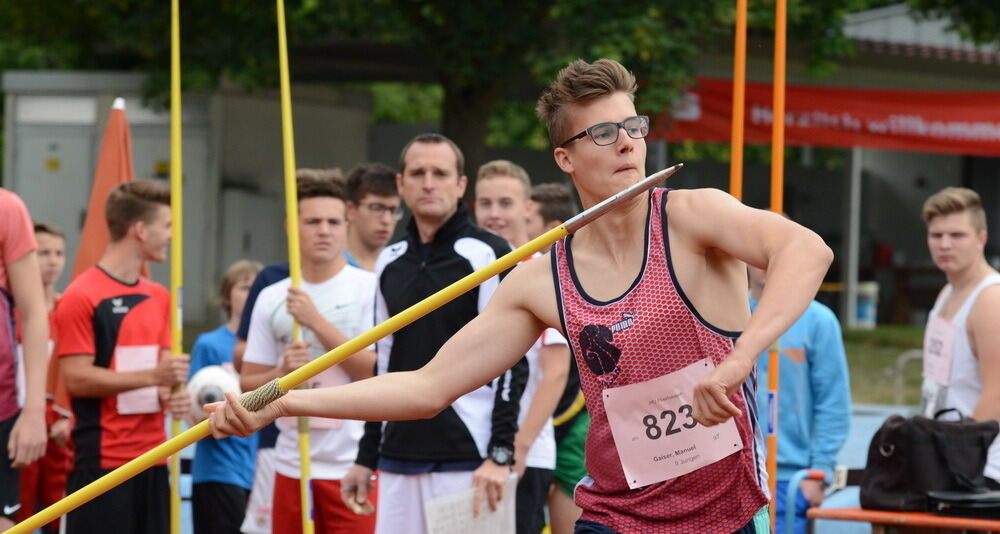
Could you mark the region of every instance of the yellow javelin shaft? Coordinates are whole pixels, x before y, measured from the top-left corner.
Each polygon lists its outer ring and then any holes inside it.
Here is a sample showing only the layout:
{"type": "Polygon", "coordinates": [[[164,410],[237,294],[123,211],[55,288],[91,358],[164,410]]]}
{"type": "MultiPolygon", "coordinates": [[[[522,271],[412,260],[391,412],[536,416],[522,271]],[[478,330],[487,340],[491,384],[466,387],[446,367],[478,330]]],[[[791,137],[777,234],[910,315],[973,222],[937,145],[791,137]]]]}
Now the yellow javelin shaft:
{"type": "MultiPolygon", "coordinates": [[[[651,176],[593,207],[478,270],[457,281],[298,369],[281,378],[277,382],[282,391],[287,391],[346,358],[404,327],[496,275],[514,266],[521,261],[594,220],[621,203],[634,197],[665,179],[681,168],[681,163],[651,176]]],[[[208,421],[203,421],[188,430],[107,474],[9,529],[6,534],[26,534],[71,511],[185,447],[209,435],[208,421]]],[[[244,394],[242,398],[254,395],[254,391],[244,394]]]]}
{"type": "MultiPolygon", "coordinates": [[[[172,226],[171,269],[171,294],[172,298],[171,329],[171,355],[178,355],[182,353],[183,330],[182,316],[183,302],[182,298],[183,274],[183,199],[182,176],[183,167],[182,150],[182,131],[180,71],[179,0],[171,0],[171,119],[170,138],[171,160],[170,171],[172,226]]],[[[172,534],[179,534],[181,530],[180,465],[180,454],[174,454],[170,460],[170,530],[172,534]]],[[[171,424],[171,435],[175,437],[181,433],[181,420],[172,417],[171,424]]],[[[182,391],[184,387],[180,386],[173,391],[182,391]]]]}
{"type": "MultiPolygon", "coordinates": [[[[276,0],[279,53],[280,97],[281,108],[284,170],[289,266],[291,285],[296,288],[301,286],[301,265],[298,226],[298,210],[295,171],[296,167],[295,160],[288,59],[284,4],[284,0],[276,0]]],[[[302,534],[313,534],[314,528],[311,517],[310,470],[310,451],[308,418],[298,417],[298,438],[300,469],[299,486],[300,490],[302,534]]],[[[293,321],[292,341],[301,341],[300,327],[297,321],[293,321]]]]}

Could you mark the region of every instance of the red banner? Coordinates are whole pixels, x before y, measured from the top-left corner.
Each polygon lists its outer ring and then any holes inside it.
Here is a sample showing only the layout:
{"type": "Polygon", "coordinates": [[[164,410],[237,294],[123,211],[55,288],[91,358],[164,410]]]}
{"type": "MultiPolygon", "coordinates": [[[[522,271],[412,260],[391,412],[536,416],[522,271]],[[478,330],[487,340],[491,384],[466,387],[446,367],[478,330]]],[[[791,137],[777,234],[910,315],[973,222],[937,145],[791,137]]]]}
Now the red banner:
{"type": "MultiPolygon", "coordinates": [[[[992,156],[1000,156],[1000,92],[913,91],[854,89],[788,85],[786,94],[785,143],[792,145],[806,145],[848,147],[856,146],[885,149],[992,156]]],[[[730,80],[702,79],[670,113],[661,115],[654,123],[653,137],[670,141],[729,141],[731,129],[732,86],[730,80]]],[[[771,139],[772,107],[772,85],[759,83],[746,83],[745,141],[749,143],[769,143],[771,139]]]]}

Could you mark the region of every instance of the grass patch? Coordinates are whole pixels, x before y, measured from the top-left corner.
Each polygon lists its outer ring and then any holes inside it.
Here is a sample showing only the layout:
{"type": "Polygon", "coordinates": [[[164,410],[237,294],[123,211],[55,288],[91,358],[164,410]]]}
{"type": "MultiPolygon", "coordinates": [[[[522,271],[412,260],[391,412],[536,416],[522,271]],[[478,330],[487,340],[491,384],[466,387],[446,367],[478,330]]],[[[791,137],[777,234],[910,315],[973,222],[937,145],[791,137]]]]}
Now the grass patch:
{"type": "MultiPolygon", "coordinates": [[[[896,372],[897,358],[904,352],[911,349],[921,349],[923,340],[923,328],[908,326],[886,325],[870,330],[844,330],[844,340],[850,373],[853,402],[880,404],[894,404],[896,400],[896,372]]],[[[916,405],[920,404],[921,366],[918,360],[911,360],[906,364],[903,374],[902,400],[904,405],[916,405]]]]}

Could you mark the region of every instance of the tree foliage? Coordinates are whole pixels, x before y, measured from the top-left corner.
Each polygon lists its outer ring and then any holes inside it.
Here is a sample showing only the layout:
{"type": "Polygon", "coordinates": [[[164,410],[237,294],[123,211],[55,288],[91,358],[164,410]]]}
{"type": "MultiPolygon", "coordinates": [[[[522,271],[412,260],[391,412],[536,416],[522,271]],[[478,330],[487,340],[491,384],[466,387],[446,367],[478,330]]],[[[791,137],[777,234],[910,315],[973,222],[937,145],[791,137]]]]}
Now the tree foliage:
{"type": "MultiPolygon", "coordinates": [[[[539,144],[540,128],[530,117],[531,99],[510,99],[507,94],[521,86],[538,90],[572,59],[609,57],[623,62],[641,77],[643,86],[638,104],[641,111],[661,111],[691,83],[699,58],[707,50],[727,50],[732,44],[734,0],[692,0],[609,2],[573,0],[290,0],[285,4],[290,49],[340,37],[405,46],[425,63],[440,86],[442,128],[467,151],[470,165],[478,165],[486,138],[496,143],[539,144]],[[497,131],[498,123],[512,126],[497,131]]],[[[162,0],[7,0],[0,3],[0,68],[53,68],[132,69],[150,72],[152,92],[162,95],[167,87],[169,56],[169,3],[162,0]]],[[[251,88],[277,86],[277,55],[274,3],[239,0],[182,1],[183,78],[186,89],[212,89],[225,77],[251,88]]],[[[841,0],[825,2],[790,0],[789,13],[789,52],[808,58],[816,73],[829,73],[835,60],[851,53],[851,42],[841,34],[843,14],[864,9],[877,0],[841,0]]],[[[773,25],[773,0],[751,2],[750,25],[753,31],[767,33],[773,25]]],[[[383,98],[398,98],[390,88],[383,87],[383,98]]],[[[943,0],[913,0],[928,4],[947,3],[943,0]]],[[[426,105],[427,98],[420,98],[416,105],[426,105]]]]}

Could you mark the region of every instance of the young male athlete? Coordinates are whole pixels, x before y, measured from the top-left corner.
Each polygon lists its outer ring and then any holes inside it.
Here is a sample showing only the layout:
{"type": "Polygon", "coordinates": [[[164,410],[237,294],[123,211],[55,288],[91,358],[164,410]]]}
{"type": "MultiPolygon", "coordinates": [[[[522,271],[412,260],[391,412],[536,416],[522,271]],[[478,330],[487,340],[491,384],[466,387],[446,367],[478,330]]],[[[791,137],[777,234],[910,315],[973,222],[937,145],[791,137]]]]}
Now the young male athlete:
{"type": "MultiPolygon", "coordinates": [[[[346,195],[340,183],[322,179],[299,179],[297,184],[302,287],[292,287],[290,277],[263,288],[254,304],[241,374],[242,389],[251,389],[294,370],[371,327],[374,315],[375,278],[373,274],[348,264],[342,250],[347,238],[346,195]],[[293,320],[301,326],[301,341],[292,341],[293,320]]],[[[355,515],[340,497],[341,480],[353,463],[363,431],[362,421],[313,418],[310,422],[311,490],[315,525],[317,533],[371,533],[374,528],[374,516],[355,515]]],[[[301,532],[300,466],[297,425],[293,418],[277,422],[280,432],[276,446],[272,533],[301,532]]],[[[311,379],[308,386],[319,388],[339,385],[371,376],[375,366],[375,355],[371,350],[362,352],[311,379]]]]}
{"type": "MultiPolygon", "coordinates": [[[[924,342],[924,379],[922,387],[922,413],[931,418],[941,410],[951,408],[977,420],[1000,420],[1000,332],[996,327],[996,318],[1000,310],[1000,274],[988,264],[984,254],[987,238],[986,214],[979,194],[968,188],[947,187],[926,199],[921,215],[927,226],[927,243],[934,263],[946,276],[948,283],[940,292],[929,315],[924,342]]],[[[1000,439],[995,439],[989,447],[984,474],[989,490],[1000,490],[1000,439]]]]}
{"type": "MultiPolygon", "coordinates": [[[[117,185],[109,194],[105,209],[110,241],[98,264],[80,273],[67,288],[56,309],[56,326],[59,334],[55,349],[71,400],[76,423],[71,436],[75,447],[74,466],[68,477],[67,493],[72,493],[165,441],[164,407],[176,417],[186,416],[190,403],[187,392],[171,393],[171,388],[187,380],[189,355],[170,356],[170,295],[164,287],[139,275],[144,261],[164,261],[171,234],[170,189],[164,180],[139,179],[117,185]]],[[[70,513],[66,518],[66,533],[105,531],[166,533],[169,525],[167,468],[164,460],[70,513]]]]}
{"type": "MultiPolygon", "coordinates": [[[[557,330],[549,328],[539,337],[526,354],[529,373],[524,393],[521,399],[517,433],[514,440],[515,450],[514,470],[519,474],[516,499],[516,534],[538,534],[545,525],[545,505],[556,464],[556,446],[552,417],[565,387],[570,365],[570,358],[566,340],[557,330]]],[[[529,199],[531,184],[528,174],[521,166],[506,160],[495,160],[482,165],[478,171],[475,186],[475,216],[478,224],[508,240],[513,246],[518,247],[528,242],[527,219],[533,204],[529,199]]]]}
{"type": "MultiPolygon", "coordinates": [[[[659,190],[644,194],[604,215],[554,247],[549,261],[526,261],[507,276],[484,311],[443,345],[435,358],[419,370],[389,374],[342,387],[291,393],[253,414],[240,407],[235,396],[210,407],[214,435],[247,435],[280,415],[313,415],[380,420],[431,417],[458,396],[494,379],[525,353],[546,327],[561,329],[577,359],[591,424],[587,445],[588,478],[576,488],[576,501],[584,510],[576,532],[766,532],[768,494],[753,405],[756,356],[793,323],[811,301],[833,256],[818,235],[777,215],[749,208],[719,190],[659,190]],[[747,279],[745,263],[768,269],[768,283],[751,318],[746,297],[747,279]]],[[[633,100],[636,84],[633,75],[615,61],[599,60],[592,64],[577,60],[564,69],[538,102],[538,113],[548,126],[555,161],[572,179],[585,209],[644,178],[648,119],[637,115],[633,100]]]]}
{"type": "Polygon", "coordinates": [[[34,462],[46,451],[45,401],[44,392],[45,382],[46,342],[49,336],[44,295],[37,254],[37,243],[32,230],[31,217],[22,200],[13,192],[0,188],[0,530],[13,526],[15,515],[20,508],[18,470],[34,462]],[[18,367],[14,315],[16,305],[23,333],[24,391],[19,391],[17,384],[18,367]],[[23,408],[18,394],[24,393],[23,408]]]}
{"type": "MultiPolygon", "coordinates": [[[[571,534],[582,510],[573,502],[574,487],[587,475],[585,464],[585,441],[590,422],[580,384],[579,372],[575,360],[571,359],[565,387],[557,404],[553,417],[554,433],[556,445],[556,466],[553,472],[553,480],[547,501],[549,522],[552,534],[571,534]]],[[[562,183],[543,183],[532,187],[531,200],[526,228],[529,239],[534,239],[543,233],[564,223],[578,213],[572,188],[562,183]]]]}

